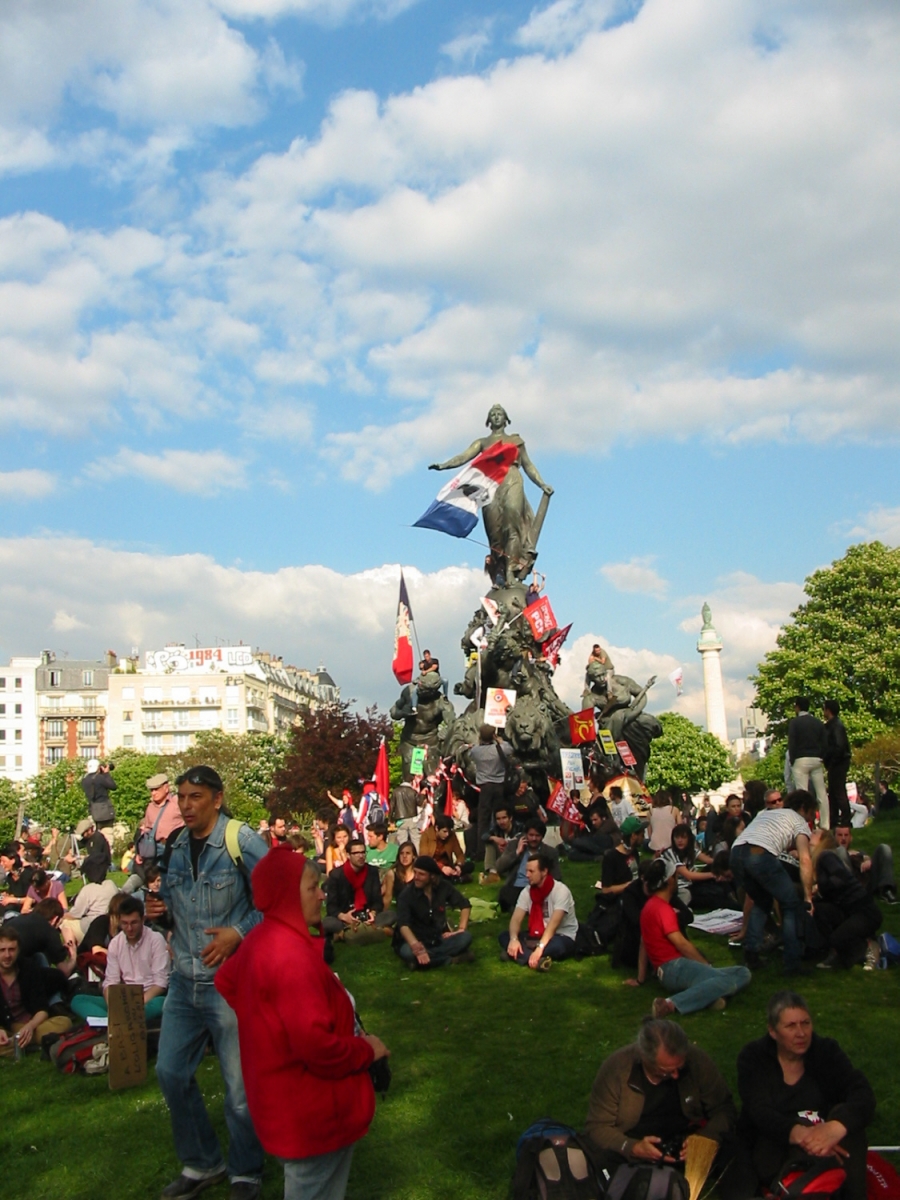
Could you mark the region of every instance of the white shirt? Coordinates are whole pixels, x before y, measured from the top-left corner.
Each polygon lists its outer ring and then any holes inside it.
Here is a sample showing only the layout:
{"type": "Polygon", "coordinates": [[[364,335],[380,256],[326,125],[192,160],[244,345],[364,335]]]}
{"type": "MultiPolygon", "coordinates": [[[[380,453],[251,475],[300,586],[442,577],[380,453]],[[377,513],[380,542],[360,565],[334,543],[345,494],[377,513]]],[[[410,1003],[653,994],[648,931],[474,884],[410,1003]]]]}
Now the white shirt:
{"type": "MultiPolygon", "coordinates": [[[[578,930],[578,922],[575,912],[575,903],[571,892],[567,886],[557,881],[544,899],[542,909],[546,927],[555,911],[562,909],[564,914],[556,933],[575,940],[578,930]]],[[[527,935],[527,917],[531,909],[530,886],[526,885],[518,896],[516,907],[526,913],[526,920],[520,930],[521,937],[527,935]]]]}
{"type": "Polygon", "coordinates": [[[787,852],[794,844],[798,835],[810,836],[810,828],[806,820],[795,811],[790,809],[769,809],[760,811],[742,833],[738,836],[733,844],[733,848],[739,845],[748,844],[760,847],[776,856],[787,852]]]}
{"type": "Polygon", "coordinates": [[[628,797],[624,797],[620,802],[609,805],[610,812],[617,825],[619,827],[628,816],[636,815],[636,811],[632,803],[628,797]]]}

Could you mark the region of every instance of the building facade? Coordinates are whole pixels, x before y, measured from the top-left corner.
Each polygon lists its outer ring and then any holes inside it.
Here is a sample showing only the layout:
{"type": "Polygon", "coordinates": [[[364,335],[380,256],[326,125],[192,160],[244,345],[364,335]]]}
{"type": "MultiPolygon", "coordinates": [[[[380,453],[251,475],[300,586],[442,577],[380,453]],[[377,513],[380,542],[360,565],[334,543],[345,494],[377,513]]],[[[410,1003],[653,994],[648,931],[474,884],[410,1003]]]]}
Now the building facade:
{"type": "Polygon", "coordinates": [[[58,659],[51,651],[43,651],[35,670],[37,709],[37,741],[40,769],[46,769],[62,759],[104,759],[109,749],[107,731],[108,677],[119,661],[114,653],[108,652],[103,660],[58,659]]]}
{"type": "Polygon", "coordinates": [[[15,781],[23,781],[38,772],[40,765],[37,721],[36,682],[36,670],[42,661],[39,657],[10,657],[8,665],[0,666],[0,776],[15,781]]]}

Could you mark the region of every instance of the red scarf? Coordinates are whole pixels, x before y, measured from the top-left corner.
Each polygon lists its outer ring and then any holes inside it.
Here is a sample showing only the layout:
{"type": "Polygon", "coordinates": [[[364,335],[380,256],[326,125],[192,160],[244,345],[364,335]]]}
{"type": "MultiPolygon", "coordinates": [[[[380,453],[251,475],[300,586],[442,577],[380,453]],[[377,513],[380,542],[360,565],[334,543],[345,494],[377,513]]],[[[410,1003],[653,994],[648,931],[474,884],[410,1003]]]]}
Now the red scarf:
{"type": "Polygon", "coordinates": [[[359,911],[367,908],[367,900],[364,887],[368,872],[368,864],[362,866],[359,871],[355,871],[349,859],[342,866],[345,877],[354,889],[353,911],[359,911]]]}
{"type": "Polygon", "coordinates": [[[528,937],[539,940],[544,932],[545,924],[543,913],[543,901],[551,892],[555,882],[552,873],[548,871],[546,878],[540,886],[530,886],[529,891],[531,902],[528,929],[528,937]]]}

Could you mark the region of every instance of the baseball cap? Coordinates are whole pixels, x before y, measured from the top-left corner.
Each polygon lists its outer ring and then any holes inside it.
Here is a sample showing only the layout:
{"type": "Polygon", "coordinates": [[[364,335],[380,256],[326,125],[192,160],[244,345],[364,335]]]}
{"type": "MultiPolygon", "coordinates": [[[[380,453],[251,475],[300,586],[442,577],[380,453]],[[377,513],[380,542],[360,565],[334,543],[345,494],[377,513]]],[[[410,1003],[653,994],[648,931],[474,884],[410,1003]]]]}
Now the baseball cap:
{"type": "Polygon", "coordinates": [[[644,825],[638,817],[634,816],[629,816],[621,823],[620,832],[626,836],[630,836],[633,833],[644,831],[644,825]]]}
{"type": "Polygon", "coordinates": [[[220,792],[224,791],[224,786],[220,776],[214,769],[206,765],[199,765],[188,769],[176,778],[176,786],[186,782],[192,784],[210,787],[213,791],[220,792]]]}
{"type": "Polygon", "coordinates": [[[159,773],[145,780],[146,787],[151,791],[169,783],[168,776],[164,773],[159,773]]]}

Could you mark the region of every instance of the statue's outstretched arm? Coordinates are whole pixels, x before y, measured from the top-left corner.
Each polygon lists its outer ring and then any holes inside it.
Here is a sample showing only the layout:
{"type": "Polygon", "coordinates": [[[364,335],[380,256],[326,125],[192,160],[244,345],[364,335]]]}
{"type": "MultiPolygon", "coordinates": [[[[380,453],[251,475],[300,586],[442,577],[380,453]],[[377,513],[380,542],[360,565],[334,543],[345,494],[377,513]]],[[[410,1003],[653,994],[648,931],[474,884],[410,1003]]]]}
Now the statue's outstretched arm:
{"type": "Polygon", "coordinates": [[[466,450],[459,454],[446,460],[442,463],[433,463],[429,465],[429,470],[443,470],[455,468],[461,466],[475,458],[483,450],[483,439],[476,439],[466,450]]]}
{"type": "Polygon", "coordinates": [[[537,469],[534,465],[527,452],[524,442],[520,442],[519,447],[519,464],[527,476],[533,483],[544,491],[548,496],[553,494],[554,489],[545,483],[537,469]]]}

